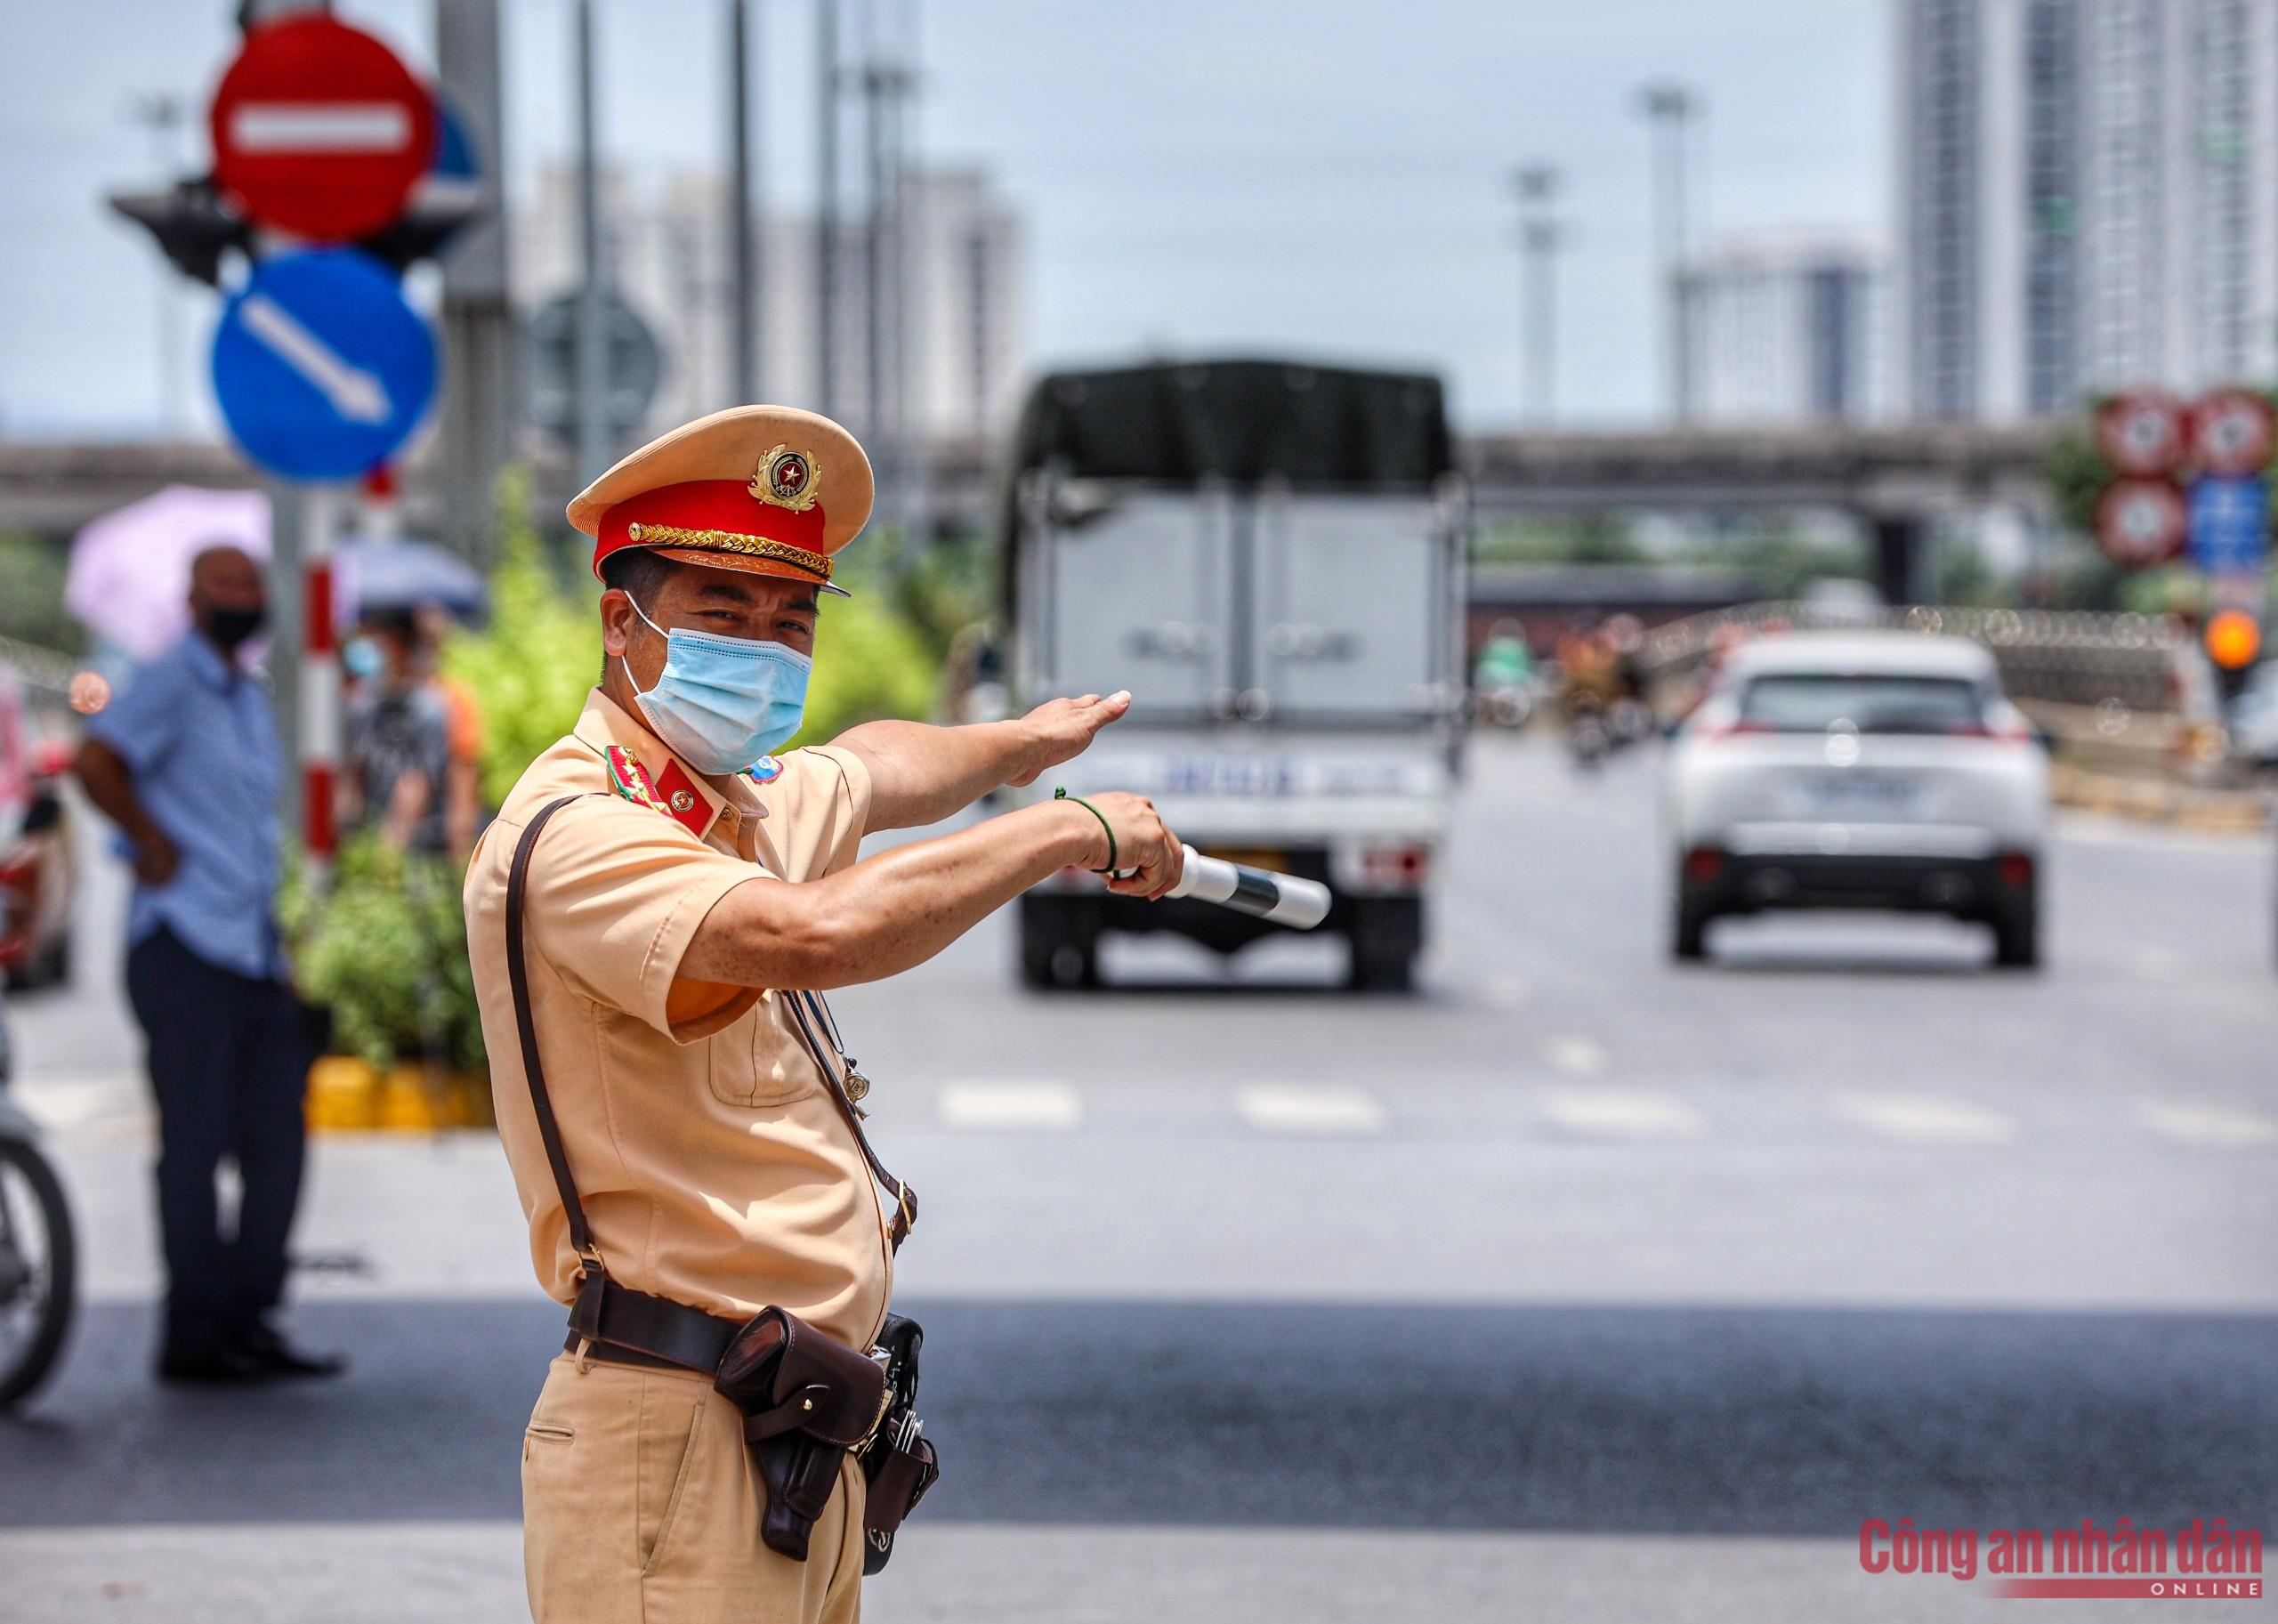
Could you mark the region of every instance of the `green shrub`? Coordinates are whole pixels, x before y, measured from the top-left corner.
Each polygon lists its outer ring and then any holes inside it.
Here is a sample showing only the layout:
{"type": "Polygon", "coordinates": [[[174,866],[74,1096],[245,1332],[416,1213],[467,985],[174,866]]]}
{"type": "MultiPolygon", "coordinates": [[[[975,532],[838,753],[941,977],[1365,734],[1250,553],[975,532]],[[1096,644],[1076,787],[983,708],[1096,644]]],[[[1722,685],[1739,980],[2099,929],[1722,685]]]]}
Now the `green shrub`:
{"type": "Polygon", "coordinates": [[[465,942],[459,873],[444,860],[407,856],[365,835],[344,843],[327,887],[319,894],[308,885],[305,868],[296,863],[279,898],[279,921],[291,948],[300,996],[331,1011],[331,1052],[356,1056],[383,1071],[403,1061],[424,1061],[447,1067],[474,1070],[484,1064],[484,1049],[465,942]]]}
{"type": "Polygon", "coordinates": [[[804,723],[794,744],[821,744],[861,722],[887,717],[921,719],[933,713],[942,662],[914,619],[893,607],[884,576],[856,571],[841,576],[852,596],[824,598],[818,623],[816,657],[807,699],[804,723]]]}

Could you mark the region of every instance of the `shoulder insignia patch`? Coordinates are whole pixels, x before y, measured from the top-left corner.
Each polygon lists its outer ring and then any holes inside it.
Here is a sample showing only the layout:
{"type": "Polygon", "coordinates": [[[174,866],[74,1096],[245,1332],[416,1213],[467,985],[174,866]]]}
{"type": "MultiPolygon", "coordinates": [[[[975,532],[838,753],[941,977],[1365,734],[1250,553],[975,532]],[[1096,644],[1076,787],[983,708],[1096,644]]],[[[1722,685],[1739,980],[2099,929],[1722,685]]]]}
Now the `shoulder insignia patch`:
{"type": "Polygon", "coordinates": [[[755,784],[765,784],[779,777],[784,770],[784,763],[771,755],[764,755],[747,769],[747,775],[755,784]]]}
{"type": "Polygon", "coordinates": [[[659,796],[646,769],[620,746],[611,745],[605,748],[604,755],[612,788],[619,795],[629,801],[670,815],[670,811],[659,796]]]}

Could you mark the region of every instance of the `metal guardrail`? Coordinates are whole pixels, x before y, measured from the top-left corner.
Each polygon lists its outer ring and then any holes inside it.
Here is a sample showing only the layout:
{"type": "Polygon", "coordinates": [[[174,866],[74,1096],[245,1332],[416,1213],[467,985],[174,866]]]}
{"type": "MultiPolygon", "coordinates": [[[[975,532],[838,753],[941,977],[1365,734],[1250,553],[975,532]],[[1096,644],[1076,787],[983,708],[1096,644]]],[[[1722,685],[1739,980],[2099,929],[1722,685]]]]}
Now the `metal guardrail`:
{"type": "Polygon", "coordinates": [[[1964,637],[1981,642],[1993,651],[2010,699],[2090,707],[2114,701],[2134,712],[2166,712],[2177,706],[2176,662],[2196,655],[2189,634],[2164,618],[2134,614],[1934,607],[1886,608],[1794,602],[1763,602],[1710,611],[1666,624],[1645,634],[1639,655],[1650,676],[1675,680],[1688,675],[1714,648],[1721,632],[1734,628],[1755,634],[1773,626],[1798,630],[1897,630],[1964,637]]]}

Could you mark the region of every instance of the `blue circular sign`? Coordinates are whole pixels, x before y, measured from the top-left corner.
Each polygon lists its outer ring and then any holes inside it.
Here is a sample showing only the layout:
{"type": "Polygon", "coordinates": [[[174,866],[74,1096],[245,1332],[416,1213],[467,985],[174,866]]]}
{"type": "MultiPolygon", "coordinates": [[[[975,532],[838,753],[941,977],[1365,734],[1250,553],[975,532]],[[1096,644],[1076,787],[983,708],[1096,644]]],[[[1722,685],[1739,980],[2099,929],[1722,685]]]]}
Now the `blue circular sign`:
{"type": "Polygon", "coordinates": [[[285,478],[313,481],[352,478],[383,461],[400,447],[417,425],[435,392],[438,363],[434,336],[383,265],[353,249],[328,248],[292,254],[262,263],[227,303],[216,330],[211,363],[216,396],[232,437],[251,460],[285,478]]]}

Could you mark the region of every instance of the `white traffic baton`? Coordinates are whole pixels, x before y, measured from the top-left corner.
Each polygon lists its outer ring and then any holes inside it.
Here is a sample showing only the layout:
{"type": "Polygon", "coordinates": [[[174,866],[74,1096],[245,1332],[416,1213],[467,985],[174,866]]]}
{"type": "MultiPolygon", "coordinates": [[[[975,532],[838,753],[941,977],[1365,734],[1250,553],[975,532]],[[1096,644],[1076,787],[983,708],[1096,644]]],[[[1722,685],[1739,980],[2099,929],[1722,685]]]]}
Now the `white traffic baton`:
{"type": "Polygon", "coordinates": [[[1221,905],[1299,930],[1308,930],[1321,924],[1329,909],[1332,893],[1320,882],[1201,855],[1191,845],[1184,845],[1184,866],[1179,882],[1165,896],[1192,898],[1221,905]]]}

